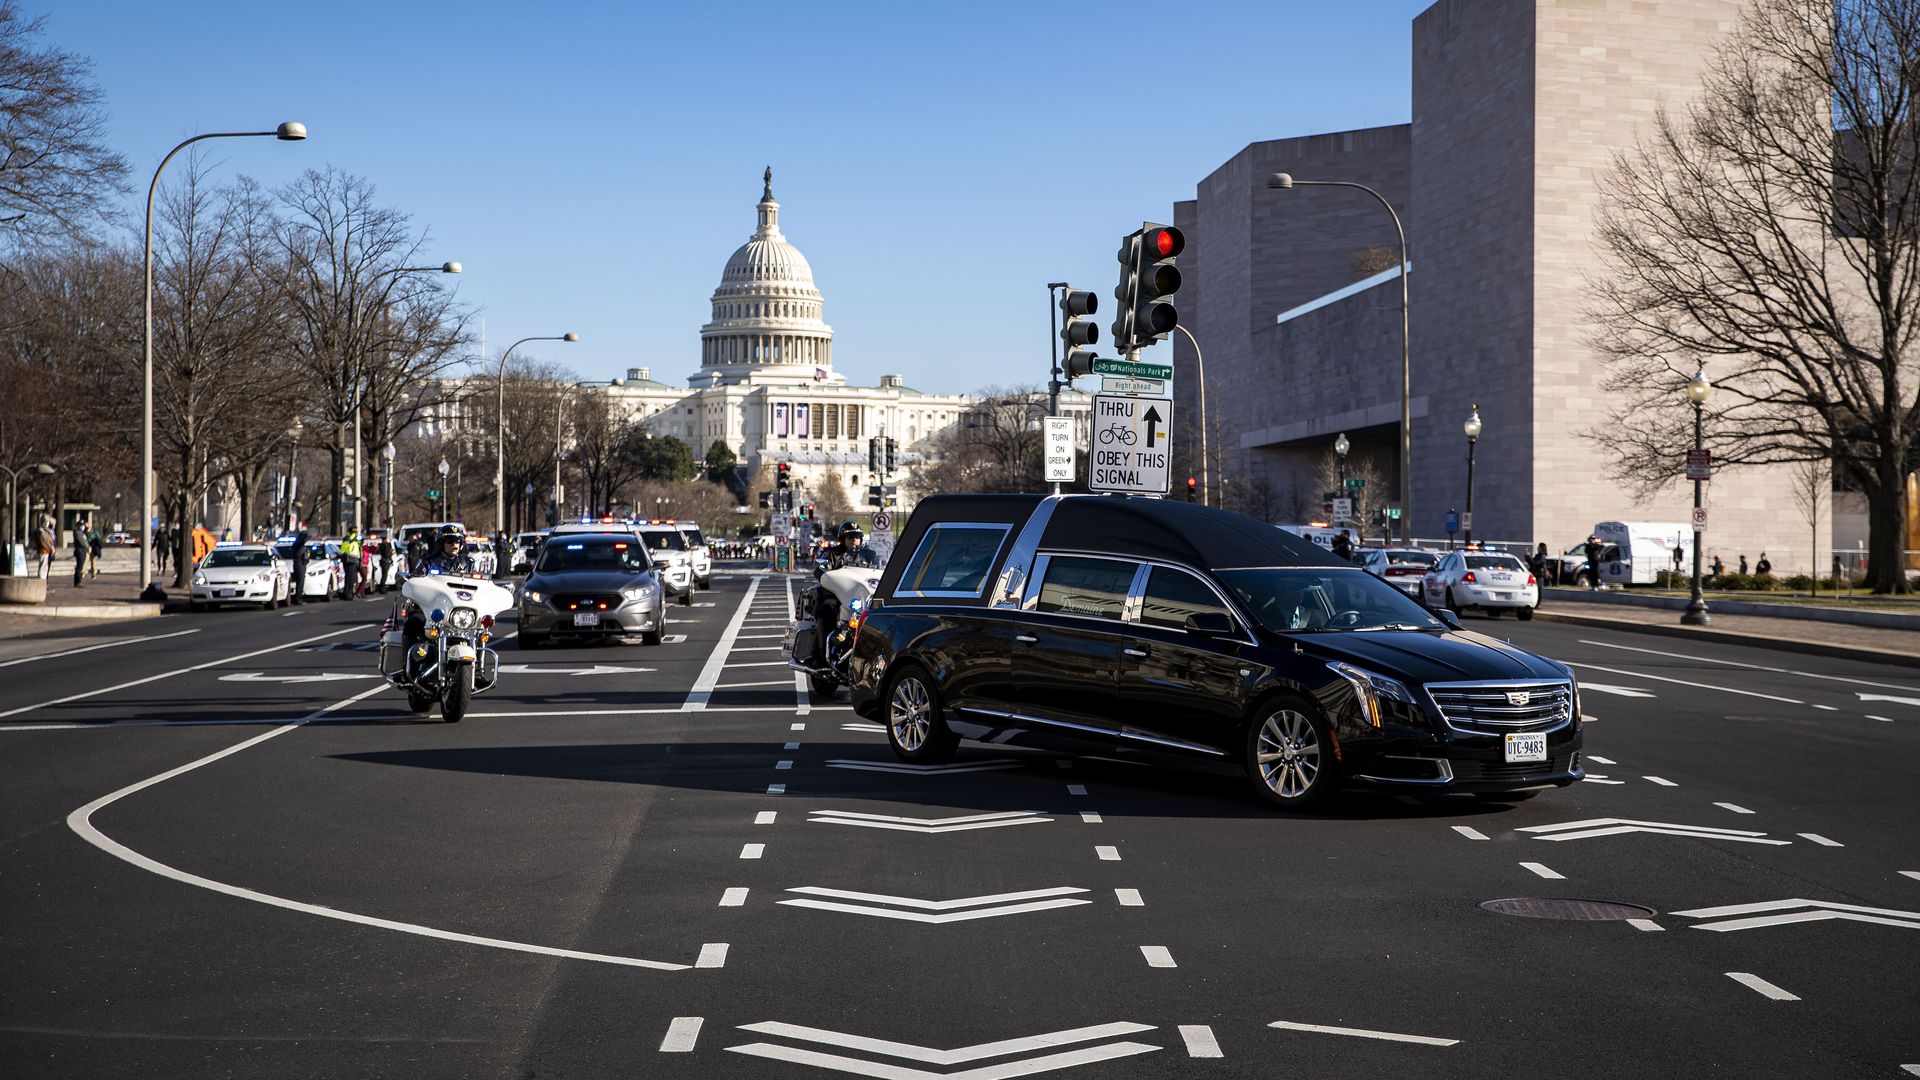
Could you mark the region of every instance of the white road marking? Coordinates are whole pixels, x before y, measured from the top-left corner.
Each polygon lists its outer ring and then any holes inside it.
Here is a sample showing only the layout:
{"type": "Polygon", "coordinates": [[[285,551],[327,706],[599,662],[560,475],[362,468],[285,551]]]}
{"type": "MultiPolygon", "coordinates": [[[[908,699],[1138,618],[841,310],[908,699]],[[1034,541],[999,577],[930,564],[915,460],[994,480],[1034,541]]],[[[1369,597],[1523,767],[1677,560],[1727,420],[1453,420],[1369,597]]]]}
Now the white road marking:
{"type": "Polygon", "coordinates": [[[1829,839],[1820,834],[1806,833],[1800,833],[1796,835],[1822,846],[1835,847],[1845,847],[1842,843],[1829,839]]]}
{"type": "Polygon", "coordinates": [[[928,901],[912,898],[815,887],[803,887],[786,890],[791,893],[804,894],[807,898],[778,900],[781,905],[862,915],[936,925],[1085,905],[1092,902],[1069,895],[1085,893],[1085,888],[1063,887],[944,901],[928,901]],[[831,897],[826,900],[812,899],[813,895],[831,897]]]}
{"type": "Polygon", "coordinates": [[[0,719],[41,709],[97,696],[251,658],[350,633],[365,633],[371,628],[366,625],[358,625],[291,642],[153,675],[110,686],[0,712],[0,719]]]}
{"type": "Polygon", "coordinates": [[[1454,826],[1452,830],[1460,835],[1471,840],[1477,840],[1482,841],[1491,839],[1490,837],[1476,829],[1466,826],[1454,826]]]}
{"type": "Polygon", "coordinates": [[[775,823],[777,816],[777,812],[773,811],[762,811],[757,813],[754,820],[754,824],[759,825],[769,825],[775,823]]]}
{"type": "Polygon", "coordinates": [[[1749,809],[1727,802],[1717,802],[1712,805],[1731,811],[1738,814],[1749,815],[1756,813],[1749,809]]]}
{"type": "Polygon", "coordinates": [[[303,725],[386,689],[382,685],[318,710],[299,722],[290,723],[123,788],[86,804],[67,815],[67,825],[78,835],[101,850],[132,865],[165,878],[229,896],[330,919],[438,939],[526,953],[668,971],[686,970],[687,965],[555,948],[455,932],[354,913],[267,894],[187,873],[152,859],[109,838],[92,825],[90,816],[116,801],[299,728],[303,725]]]}
{"type": "Polygon", "coordinates": [[[1791,845],[1791,841],[1767,839],[1762,832],[1628,819],[1602,818],[1546,825],[1523,827],[1515,831],[1532,834],[1536,840],[1563,841],[1636,833],[1648,833],[1753,843],[1775,846],[1791,845]]]}
{"type": "Polygon", "coordinates": [[[1121,857],[1116,847],[1107,845],[1099,845],[1094,848],[1098,858],[1102,861],[1121,861],[1121,857]]]}
{"type": "Polygon", "coordinates": [[[1920,706],[1920,697],[1910,697],[1863,693],[1857,691],[1856,696],[1861,702],[1879,701],[1917,706],[1920,706]]]}
{"type": "Polygon", "coordinates": [[[1553,880],[1564,880],[1564,876],[1537,862],[1521,862],[1519,865],[1542,878],[1553,880]]]}
{"type": "MultiPolygon", "coordinates": [[[[789,666],[786,661],[752,661],[750,662],[736,663],[727,665],[727,669],[762,667],[778,667],[785,668],[789,666]]],[[[776,685],[785,685],[783,680],[776,685]]]]}
{"type": "Polygon", "coordinates": [[[1830,711],[1840,711],[1837,707],[1817,703],[1813,703],[1812,707],[1819,710],[1830,711]]]}
{"type": "Polygon", "coordinates": [[[1141,946],[1140,950],[1149,966],[1156,968],[1173,968],[1177,966],[1168,949],[1163,946],[1141,946]]]}
{"type": "Polygon", "coordinates": [[[738,907],[743,906],[749,893],[749,889],[744,887],[732,887],[725,890],[718,906],[723,907],[738,907]]]}
{"type": "Polygon", "coordinates": [[[847,759],[828,759],[827,767],[860,771],[875,771],[909,775],[932,776],[1022,768],[1021,762],[1006,759],[991,759],[974,762],[961,762],[949,764],[919,765],[903,762],[893,762],[847,759]]]}
{"type": "MultiPolygon", "coordinates": [[[[742,1025],[740,1030],[792,1040],[836,1046],[865,1053],[946,1066],[1155,1030],[1149,1024],[1113,1023],[946,1050],[776,1022],[742,1025]]],[[[729,1051],[892,1080],[1001,1080],[1159,1050],[1158,1046],[1134,1042],[1118,1042],[956,1072],[938,1073],[880,1062],[767,1043],[728,1047],[729,1051]]]]}
{"type": "Polygon", "coordinates": [[[1920,913],[1804,899],[1783,900],[1672,912],[1681,917],[1718,920],[1696,924],[1693,928],[1721,932],[1737,931],[1809,922],[1837,920],[1862,922],[1920,931],[1920,913]]]}
{"type": "Polygon", "coordinates": [[[700,952],[693,966],[700,969],[724,967],[729,947],[727,943],[709,943],[702,945],[700,952]]]}
{"type": "Polygon", "coordinates": [[[737,647],[731,650],[734,652],[777,651],[782,651],[783,646],[752,646],[750,647],[737,647]]]}
{"type": "Polygon", "coordinates": [[[230,682],[307,683],[362,680],[384,678],[379,671],[351,673],[333,673],[327,672],[307,674],[274,675],[260,672],[233,673],[219,676],[219,681],[230,682]]]}
{"type": "Polygon", "coordinates": [[[1592,762],[1610,766],[1617,764],[1617,762],[1611,759],[1597,755],[1588,755],[1587,760],[1592,762]]]}
{"type": "Polygon", "coordinates": [[[129,644],[173,638],[201,632],[199,627],[170,633],[124,639],[56,652],[19,658],[0,662],[0,668],[37,661],[65,657],[129,644]]]}
{"type": "Polygon", "coordinates": [[[831,810],[811,811],[808,823],[821,823],[935,834],[1047,822],[1053,820],[1035,811],[1000,812],[939,818],[922,818],[831,810]]]}
{"type": "Polygon", "coordinates": [[[1103,823],[1103,818],[1099,812],[1089,811],[1082,811],[1080,815],[1084,823],[1103,823]]]}
{"type": "Polygon", "coordinates": [[[1897,872],[1901,875],[1916,880],[1920,880],[1920,871],[1904,870],[1897,872]]]}
{"type": "Polygon", "coordinates": [[[1920,692],[1920,687],[1884,683],[1856,678],[1822,674],[1687,654],[1677,654],[1660,650],[1616,644],[1607,642],[1582,640],[1581,643],[1620,650],[1637,652],[1692,662],[1710,663],[1718,665],[1794,675],[1805,678],[1900,690],[1920,692]]]}
{"type": "Polygon", "coordinates": [[[1587,774],[1582,778],[1582,782],[1606,785],[1625,785],[1624,781],[1613,780],[1603,775],[1587,774]]]}
{"type": "Polygon", "coordinates": [[[1460,1040],[1402,1034],[1372,1030],[1282,1021],[1275,1021],[1266,1026],[1278,1029],[1341,1035],[1436,1046],[1455,1046],[1460,1040]]]}
{"type": "Polygon", "coordinates": [[[1144,903],[1140,892],[1135,889],[1115,888],[1116,901],[1120,906],[1135,907],[1143,907],[1144,903]]]}
{"type": "Polygon", "coordinates": [[[703,1021],[702,1017],[676,1017],[671,1021],[668,1031],[659,1048],[660,1052],[690,1052],[694,1049],[703,1021]]]}
{"type": "Polygon", "coordinates": [[[766,794],[771,795],[780,795],[786,793],[786,785],[782,783],[769,784],[766,790],[766,794]]]}
{"type": "Polygon", "coordinates": [[[1665,930],[1665,928],[1654,921],[1649,919],[1628,919],[1627,923],[1639,930],[1652,932],[1665,930]]]}
{"type": "Polygon", "coordinates": [[[1569,665],[1578,668],[1584,668],[1637,678],[1663,682],[1792,704],[1806,704],[1803,700],[1680,679],[1600,666],[1581,662],[1566,661],[1569,665]]]}
{"type": "Polygon", "coordinates": [[[681,708],[685,711],[704,711],[718,682],[728,654],[733,648],[735,638],[763,579],[755,578],[750,582],[741,602],[709,656],[681,708]]]}
{"type": "Polygon", "coordinates": [[[1801,998],[1754,974],[1742,972],[1727,972],[1726,976],[1773,1000],[1780,1001],[1799,1001],[1801,998]]]}
{"type": "Polygon", "coordinates": [[[1652,692],[1630,687],[1586,681],[1581,681],[1580,690],[1591,690],[1618,696],[1633,698],[1653,698],[1658,696],[1652,692]]]}
{"type": "Polygon", "coordinates": [[[802,722],[797,722],[790,725],[790,730],[795,731],[802,731],[806,729],[806,723],[802,722]]]}
{"type": "Polygon", "coordinates": [[[670,633],[663,636],[663,644],[671,645],[676,644],[683,643],[689,639],[687,634],[670,633]]]}
{"type": "Polygon", "coordinates": [[[776,771],[789,770],[793,767],[793,760],[781,760],[776,762],[774,767],[776,771]]]}
{"type": "Polygon", "coordinates": [[[783,744],[783,749],[788,750],[794,750],[799,749],[801,745],[800,742],[790,741],[783,744]]]}
{"type": "Polygon", "coordinates": [[[719,690],[776,687],[784,687],[790,684],[784,679],[779,680],[718,684],[713,688],[719,690]]]}
{"type": "Polygon", "coordinates": [[[1869,714],[1868,713],[1867,718],[1878,721],[1891,723],[1894,722],[1891,718],[1869,714]]]}
{"type": "Polygon", "coordinates": [[[886,727],[879,724],[857,722],[841,724],[841,730],[845,731],[865,733],[885,733],[886,727]]]}
{"type": "Polygon", "coordinates": [[[1190,1057],[1197,1058],[1224,1058],[1210,1025],[1179,1025],[1178,1029],[1190,1057]]]}
{"type": "Polygon", "coordinates": [[[739,858],[744,860],[751,859],[760,859],[764,852],[766,845],[762,843],[748,843],[743,845],[739,858]]]}
{"type": "Polygon", "coordinates": [[[1070,795],[1083,796],[1087,794],[1087,790],[1085,786],[1080,784],[1069,784],[1066,789],[1070,795]]]}
{"type": "Polygon", "coordinates": [[[1920,1064],[1902,1064],[1901,1069],[1911,1075],[1920,1076],[1920,1064]]]}

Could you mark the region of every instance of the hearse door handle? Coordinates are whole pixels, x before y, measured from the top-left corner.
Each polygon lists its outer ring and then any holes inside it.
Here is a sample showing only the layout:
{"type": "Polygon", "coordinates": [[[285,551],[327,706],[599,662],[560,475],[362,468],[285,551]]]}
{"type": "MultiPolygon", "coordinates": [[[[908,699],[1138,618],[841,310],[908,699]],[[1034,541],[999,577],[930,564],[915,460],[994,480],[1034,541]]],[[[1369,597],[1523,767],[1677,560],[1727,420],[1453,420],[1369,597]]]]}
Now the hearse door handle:
{"type": "Polygon", "coordinates": [[[1022,634],[1016,634],[1014,640],[1024,644],[1034,644],[1038,642],[1038,637],[1034,635],[1022,634]]]}
{"type": "Polygon", "coordinates": [[[1150,649],[1128,645],[1123,650],[1124,654],[1130,657],[1137,658],[1147,658],[1150,654],[1150,649]]]}

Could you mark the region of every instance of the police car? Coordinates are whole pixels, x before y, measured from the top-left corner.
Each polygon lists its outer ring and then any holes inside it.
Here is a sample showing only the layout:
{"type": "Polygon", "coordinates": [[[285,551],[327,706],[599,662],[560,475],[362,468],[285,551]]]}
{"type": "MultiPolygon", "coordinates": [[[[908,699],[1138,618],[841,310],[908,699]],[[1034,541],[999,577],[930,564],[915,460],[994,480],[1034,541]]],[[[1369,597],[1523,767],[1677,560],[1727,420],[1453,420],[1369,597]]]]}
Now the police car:
{"type": "Polygon", "coordinates": [[[1539,602],[1537,579],[1516,556],[1504,553],[1467,550],[1446,553],[1421,580],[1425,601],[1430,608],[1446,608],[1456,613],[1468,608],[1478,608],[1489,617],[1497,617],[1501,611],[1512,609],[1521,620],[1530,620],[1539,602]]]}
{"type": "Polygon", "coordinates": [[[697,523],[685,521],[669,521],[660,523],[673,525],[683,533],[689,542],[692,574],[695,585],[702,589],[711,589],[712,558],[710,549],[697,523]]]}
{"type": "Polygon", "coordinates": [[[191,580],[189,610],[225,604],[250,603],[268,609],[287,604],[290,598],[290,568],[267,545],[219,542],[196,567],[191,580]]]}
{"type": "MultiPolygon", "coordinates": [[[[305,577],[301,580],[291,582],[291,595],[297,599],[329,600],[344,589],[344,571],[338,557],[338,543],[333,541],[309,540],[307,544],[307,559],[305,577]]],[[[300,538],[292,534],[276,539],[275,553],[287,564],[290,581],[300,538]]]]}

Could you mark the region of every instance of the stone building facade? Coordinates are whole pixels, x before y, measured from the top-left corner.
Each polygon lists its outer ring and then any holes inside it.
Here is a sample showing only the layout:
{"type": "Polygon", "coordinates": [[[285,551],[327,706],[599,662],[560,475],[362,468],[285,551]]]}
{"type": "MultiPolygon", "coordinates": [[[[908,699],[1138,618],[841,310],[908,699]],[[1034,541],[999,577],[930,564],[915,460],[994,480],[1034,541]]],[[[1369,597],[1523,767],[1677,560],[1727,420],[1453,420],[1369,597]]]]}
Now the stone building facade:
{"type": "MultiPolygon", "coordinates": [[[[1228,441],[1227,481],[1265,492],[1274,521],[1319,500],[1310,472],[1342,431],[1383,476],[1395,477],[1399,403],[1399,288],[1395,272],[1367,276],[1350,261],[1357,250],[1394,244],[1390,219],[1365,193],[1326,187],[1265,188],[1267,174],[1360,182],[1378,189],[1400,212],[1408,232],[1413,436],[1411,524],[1417,537],[1443,537],[1443,514],[1465,506],[1466,442],[1461,425],[1476,403],[1486,427],[1475,449],[1475,538],[1569,546],[1602,520],[1687,522],[1691,488],[1677,481],[1644,502],[1605,475],[1605,449],[1584,436],[1605,421],[1609,405],[1584,312],[1587,276],[1600,268],[1592,234],[1600,180],[1616,152],[1631,147],[1661,105],[1677,108],[1697,92],[1710,47],[1735,26],[1740,0],[1439,0],[1413,20],[1412,124],[1251,144],[1199,183],[1194,200],[1174,206],[1175,222],[1187,229],[1181,316],[1205,348],[1214,408],[1228,441]]],[[[1708,548],[1728,558],[1769,550],[1784,570],[1806,563],[1778,553],[1807,548],[1808,522],[1796,521],[1784,469],[1721,472],[1710,486],[1708,548]]],[[[1175,363],[1190,371],[1191,347],[1175,336],[1175,363]]]]}

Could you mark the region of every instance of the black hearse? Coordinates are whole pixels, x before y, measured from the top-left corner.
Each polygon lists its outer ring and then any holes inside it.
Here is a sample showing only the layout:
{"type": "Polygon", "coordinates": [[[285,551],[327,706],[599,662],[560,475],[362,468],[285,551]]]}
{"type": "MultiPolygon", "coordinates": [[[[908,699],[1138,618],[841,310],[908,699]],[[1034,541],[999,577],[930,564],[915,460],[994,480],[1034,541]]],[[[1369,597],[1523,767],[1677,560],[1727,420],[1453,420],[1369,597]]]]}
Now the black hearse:
{"type": "Polygon", "coordinates": [[[972,495],[933,497],[921,502],[904,529],[871,605],[862,613],[850,672],[854,709],[885,726],[896,756],[911,762],[942,761],[963,736],[1000,743],[1068,737],[1093,747],[1169,751],[1238,765],[1264,800],[1290,808],[1315,805],[1340,785],[1520,798],[1582,778],[1578,688],[1569,668],[1491,637],[1462,631],[1450,613],[1434,610],[1311,543],[1239,514],[1181,502],[1104,496],[972,495]]]}

